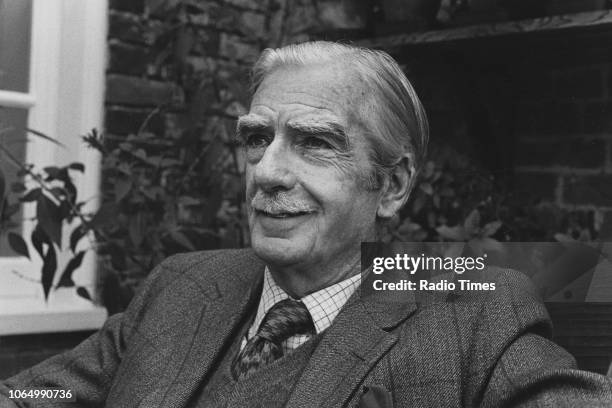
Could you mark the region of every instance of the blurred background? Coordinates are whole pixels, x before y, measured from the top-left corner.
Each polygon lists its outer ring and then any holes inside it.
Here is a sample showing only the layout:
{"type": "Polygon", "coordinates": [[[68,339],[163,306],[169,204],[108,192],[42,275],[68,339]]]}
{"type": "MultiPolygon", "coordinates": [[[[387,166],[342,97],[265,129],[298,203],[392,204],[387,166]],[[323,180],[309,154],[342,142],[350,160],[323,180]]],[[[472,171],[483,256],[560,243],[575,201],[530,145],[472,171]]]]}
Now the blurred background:
{"type": "MultiPolygon", "coordinates": [[[[148,272],[166,256],[184,251],[248,246],[242,187],[243,157],[233,138],[236,117],[249,109],[248,70],[263,48],[316,39],[336,40],[386,50],[399,62],[420,95],[430,118],[431,140],[427,163],[407,207],[387,228],[385,241],[469,241],[491,251],[501,241],[608,242],[612,236],[612,48],[612,3],[606,0],[264,0],[0,0],[0,225],[0,379],[78,343],[100,326],[106,316],[123,310],[148,272]]],[[[574,354],[581,368],[605,374],[612,358],[612,279],[610,271],[581,271],[568,279],[560,292],[561,301],[547,304],[555,325],[555,339],[574,354]],[[591,288],[609,288],[609,296],[588,297],[591,288]]]]}

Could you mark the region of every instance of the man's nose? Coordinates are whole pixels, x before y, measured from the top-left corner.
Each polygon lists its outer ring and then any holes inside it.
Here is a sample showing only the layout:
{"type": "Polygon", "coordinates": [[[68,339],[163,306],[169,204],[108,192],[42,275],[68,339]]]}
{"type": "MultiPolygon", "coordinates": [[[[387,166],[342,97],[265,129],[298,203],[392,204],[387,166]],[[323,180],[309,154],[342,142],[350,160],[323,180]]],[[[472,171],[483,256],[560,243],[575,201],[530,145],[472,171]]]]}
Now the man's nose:
{"type": "Polygon", "coordinates": [[[282,190],[288,190],[292,188],[296,181],[295,174],[290,154],[290,147],[285,144],[282,140],[276,137],[266,149],[262,157],[255,167],[254,176],[254,181],[259,187],[265,191],[282,190]]]}

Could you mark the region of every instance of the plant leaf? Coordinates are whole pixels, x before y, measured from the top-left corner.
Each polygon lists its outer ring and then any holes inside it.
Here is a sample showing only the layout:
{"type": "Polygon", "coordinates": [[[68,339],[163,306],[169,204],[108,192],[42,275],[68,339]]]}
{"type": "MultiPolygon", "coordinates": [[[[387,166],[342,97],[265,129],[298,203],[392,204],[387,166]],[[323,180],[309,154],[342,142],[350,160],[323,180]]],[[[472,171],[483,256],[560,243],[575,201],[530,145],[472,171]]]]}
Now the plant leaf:
{"type": "Polygon", "coordinates": [[[118,203],[129,193],[131,189],[133,184],[131,179],[125,178],[118,178],[115,184],[114,188],[115,198],[115,202],[118,203]]]}
{"type": "Polygon", "coordinates": [[[117,213],[117,206],[114,204],[106,204],[101,207],[91,220],[90,225],[91,227],[96,228],[102,227],[108,224],[114,220],[117,213]]]}
{"type": "Polygon", "coordinates": [[[455,241],[464,241],[468,238],[465,229],[461,226],[450,227],[443,225],[436,228],[436,230],[442,238],[449,239],[455,241]]]}
{"type": "Polygon", "coordinates": [[[29,128],[25,128],[26,131],[30,133],[53,143],[57,145],[66,148],[63,144],[47,135],[43,133],[29,128]]]}
{"type": "Polygon", "coordinates": [[[76,286],[72,278],[73,273],[82,263],[83,258],[85,254],[85,251],[80,251],[69,261],[64,270],[56,287],[56,288],[63,287],[71,287],[76,286]]]}
{"type": "Polygon", "coordinates": [[[569,235],[567,234],[559,233],[555,233],[554,235],[554,239],[562,243],[574,243],[577,241],[569,235]]]}
{"type": "Polygon", "coordinates": [[[160,165],[162,167],[169,167],[180,166],[184,164],[182,161],[176,159],[170,158],[165,158],[161,160],[160,165]]]}
{"type": "Polygon", "coordinates": [[[432,195],[434,191],[433,192],[433,188],[431,184],[426,182],[424,182],[419,185],[420,189],[428,195],[432,195]]]}
{"type": "Polygon", "coordinates": [[[474,235],[480,228],[480,223],[481,219],[480,212],[475,208],[466,218],[464,222],[464,229],[468,236],[474,235]]]}
{"type": "Polygon", "coordinates": [[[11,188],[12,192],[17,193],[19,193],[18,194],[23,192],[26,191],[26,188],[24,184],[20,182],[14,182],[11,184],[11,188]]]}
{"type": "Polygon", "coordinates": [[[48,295],[52,285],[54,276],[57,268],[57,260],[55,248],[51,245],[49,245],[46,253],[43,259],[42,273],[41,280],[43,288],[45,299],[46,300],[48,299],[48,295]]]}
{"type": "Polygon", "coordinates": [[[224,143],[220,139],[216,138],[210,142],[210,143],[207,147],[203,159],[203,163],[202,174],[210,174],[215,171],[218,164],[220,160],[221,160],[226,149],[224,143]]]}
{"type": "Polygon", "coordinates": [[[485,237],[489,237],[495,234],[499,229],[502,225],[502,222],[498,220],[499,221],[494,221],[486,224],[484,225],[482,235],[485,237]]]}
{"type": "Polygon", "coordinates": [[[31,241],[34,247],[42,259],[44,259],[44,249],[43,244],[48,242],[48,238],[42,230],[38,224],[34,229],[31,235],[31,241]]]}
{"type": "Polygon", "coordinates": [[[85,167],[83,163],[77,162],[73,162],[67,167],[70,169],[82,172],[82,174],[85,170],[85,167]]]}
{"type": "Polygon", "coordinates": [[[73,253],[75,253],[78,243],[82,237],[86,235],[87,231],[86,227],[82,225],[80,225],[73,230],[70,236],[70,248],[73,253]]]}
{"type": "Polygon", "coordinates": [[[181,196],[177,199],[177,203],[180,205],[188,206],[201,205],[202,201],[201,200],[194,197],[188,196],[181,196]]]}
{"type": "Polygon", "coordinates": [[[475,238],[469,241],[468,245],[471,247],[478,256],[482,256],[486,251],[500,252],[503,251],[503,245],[498,241],[492,238],[485,237],[483,238],[475,238]]]}
{"type": "Polygon", "coordinates": [[[6,220],[7,219],[11,217],[17,213],[21,207],[20,203],[16,203],[10,204],[5,198],[5,203],[4,214],[3,214],[6,220]]]}
{"type": "Polygon", "coordinates": [[[414,214],[416,214],[420,212],[424,206],[426,202],[426,197],[422,192],[421,194],[417,194],[417,195],[413,203],[413,207],[412,210],[414,214]]]}
{"type": "Polygon", "coordinates": [[[54,187],[50,189],[52,194],[58,201],[62,200],[62,198],[66,196],[66,192],[62,188],[58,187],[54,187]]]}
{"type": "Polygon", "coordinates": [[[441,200],[440,199],[440,195],[438,194],[434,194],[432,197],[433,204],[435,208],[440,208],[440,204],[441,200]]]}
{"type": "Polygon", "coordinates": [[[132,155],[144,161],[146,161],[148,157],[144,149],[140,148],[136,149],[138,150],[133,151],[129,151],[132,155]]]}
{"type": "Polygon", "coordinates": [[[8,242],[11,248],[17,253],[21,255],[30,259],[29,251],[27,245],[21,235],[17,234],[13,232],[9,232],[7,238],[8,238],[8,242]]]}
{"type": "Polygon", "coordinates": [[[442,188],[439,194],[444,197],[453,197],[455,194],[455,190],[450,187],[446,187],[442,188]]]}
{"type": "Polygon", "coordinates": [[[127,266],[126,261],[126,257],[125,253],[124,248],[115,243],[111,243],[108,247],[108,252],[111,258],[111,263],[113,267],[117,270],[125,270],[127,266]]]}
{"type": "Polygon", "coordinates": [[[67,193],[69,197],[67,197],[71,204],[75,204],[77,199],[77,190],[75,186],[69,178],[68,180],[64,181],[64,189],[67,193]]]}
{"type": "Polygon", "coordinates": [[[145,226],[143,222],[143,216],[142,212],[139,212],[129,219],[128,231],[129,237],[132,243],[135,248],[139,248],[142,243],[144,238],[145,226]]]}
{"type": "Polygon", "coordinates": [[[50,166],[43,168],[43,170],[48,176],[48,180],[52,180],[57,178],[59,173],[60,173],[60,168],[56,166],[50,166]]]}
{"type": "Polygon", "coordinates": [[[37,212],[38,224],[50,239],[53,242],[61,248],[62,228],[62,220],[61,209],[53,201],[43,194],[41,194],[37,201],[37,212]]]}
{"type": "Polygon", "coordinates": [[[41,188],[36,188],[29,191],[23,196],[20,199],[20,201],[25,202],[30,202],[38,200],[38,199],[42,193],[42,192],[41,188]]]}
{"type": "Polygon", "coordinates": [[[427,179],[431,177],[434,173],[435,169],[435,162],[430,160],[426,162],[424,168],[423,173],[423,177],[427,179]]]}
{"type": "Polygon", "coordinates": [[[0,207],[4,201],[5,194],[6,190],[6,182],[4,174],[0,168],[0,207]]]}
{"type": "Polygon", "coordinates": [[[186,235],[179,231],[175,230],[170,232],[170,236],[171,236],[173,240],[185,248],[194,252],[195,248],[193,244],[186,235]]]}
{"type": "Polygon", "coordinates": [[[76,293],[81,297],[91,301],[92,299],[88,291],[85,287],[77,287],[76,293]]]}

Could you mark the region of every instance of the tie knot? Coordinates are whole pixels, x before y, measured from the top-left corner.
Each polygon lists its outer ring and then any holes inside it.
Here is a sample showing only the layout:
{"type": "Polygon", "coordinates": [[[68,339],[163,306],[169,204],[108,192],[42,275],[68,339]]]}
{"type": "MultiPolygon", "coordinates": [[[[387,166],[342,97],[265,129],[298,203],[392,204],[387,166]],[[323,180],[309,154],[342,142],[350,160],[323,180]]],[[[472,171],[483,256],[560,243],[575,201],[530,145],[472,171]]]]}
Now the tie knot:
{"type": "Polygon", "coordinates": [[[278,345],[289,338],[299,334],[315,334],[315,329],[311,315],[306,307],[302,302],[289,299],[285,299],[277,303],[271,308],[267,312],[259,327],[256,335],[278,345]]]}

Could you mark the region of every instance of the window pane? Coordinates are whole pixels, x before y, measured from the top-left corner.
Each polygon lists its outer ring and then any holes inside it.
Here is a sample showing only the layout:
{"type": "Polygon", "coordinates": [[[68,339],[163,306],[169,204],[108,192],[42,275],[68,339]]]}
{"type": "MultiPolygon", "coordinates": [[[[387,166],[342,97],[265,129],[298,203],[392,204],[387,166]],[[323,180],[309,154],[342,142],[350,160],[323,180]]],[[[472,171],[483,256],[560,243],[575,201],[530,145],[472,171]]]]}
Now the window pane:
{"type": "Polygon", "coordinates": [[[28,92],[31,21],[32,0],[0,0],[0,89],[5,90],[23,92],[28,92]]]}
{"type": "MultiPolygon", "coordinates": [[[[12,156],[19,160],[21,163],[25,163],[26,145],[26,138],[27,136],[23,130],[27,125],[28,112],[26,109],[8,108],[4,108],[0,107],[0,144],[9,150],[12,156]]],[[[10,192],[10,187],[13,182],[23,181],[23,177],[17,177],[18,168],[11,163],[4,151],[0,151],[0,167],[6,178],[7,188],[10,192]]],[[[8,246],[6,239],[6,231],[2,231],[0,235],[0,256],[10,256],[14,254],[8,246]]],[[[11,218],[18,223],[21,224],[22,213],[20,211],[11,218]]],[[[16,202],[16,194],[10,194],[10,199],[11,203],[16,202]]],[[[20,226],[11,230],[18,233],[22,230],[20,226]]]]}

